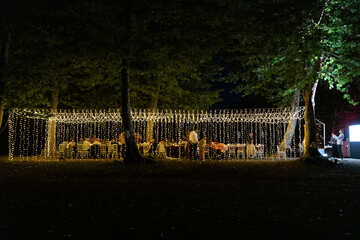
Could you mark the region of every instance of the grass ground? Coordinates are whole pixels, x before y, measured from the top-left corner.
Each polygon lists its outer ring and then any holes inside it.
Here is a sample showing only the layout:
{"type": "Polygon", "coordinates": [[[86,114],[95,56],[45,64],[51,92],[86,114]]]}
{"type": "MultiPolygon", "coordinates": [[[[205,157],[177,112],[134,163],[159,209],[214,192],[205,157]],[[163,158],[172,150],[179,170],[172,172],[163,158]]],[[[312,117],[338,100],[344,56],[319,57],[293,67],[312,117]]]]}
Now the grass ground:
{"type": "Polygon", "coordinates": [[[310,237],[325,239],[359,239],[360,233],[358,226],[360,214],[360,164],[348,161],[340,168],[323,168],[305,165],[298,161],[191,162],[165,161],[151,166],[127,167],[122,164],[109,161],[31,162],[8,162],[4,157],[0,163],[0,239],[44,238],[49,239],[239,239],[262,239],[266,238],[289,239],[302,239],[310,237]]]}

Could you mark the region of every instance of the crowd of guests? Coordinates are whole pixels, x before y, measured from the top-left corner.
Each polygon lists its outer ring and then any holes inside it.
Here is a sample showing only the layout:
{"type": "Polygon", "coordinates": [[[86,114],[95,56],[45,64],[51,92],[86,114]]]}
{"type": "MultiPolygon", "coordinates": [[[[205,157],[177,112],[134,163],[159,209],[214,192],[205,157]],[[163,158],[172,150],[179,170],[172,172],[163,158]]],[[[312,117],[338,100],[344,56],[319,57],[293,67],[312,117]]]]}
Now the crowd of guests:
{"type": "MultiPolygon", "coordinates": [[[[193,160],[199,160],[204,161],[207,155],[208,158],[219,159],[225,158],[228,151],[227,145],[223,143],[213,141],[205,136],[199,140],[198,128],[195,128],[191,131],[186,131],[185,138],[179,141],[171,140],[165,138],[158,142],[153,138],[147,142],[143,142],[140,134],[135,133],[135,139],[141,154],[146,155],[151,155],[159,157],[160,159],[173,158],[183,158],[193,160]]],[[[102,157],[100,153],[100,146],[106,146],[106,153],[110,153],[114,152],[113,145],[118,146],[115,150],[117,157],[125,157],[126,151],[126,143],[125,134],[123,131],[118,138],[110,140],[106,139],[102,140],[98,138],[94,135],[90,138],[81,139],[80,141],[76,142],[73,140],[69,142],[61,142],[65,147],[72,152],[72,157],[78,157],[80,150],[89,152],[84,155],[92,158],[102,157]]],[[[255,154],[254,135],[250,133],[246,142],[246,155],[251,156],[255,154]]]]}
{"type": "MultiPolygon", "coordinates": [[[[192,160],[199,160],[204,161],[206,157],[213,159],[221,159],[229,157],[229,150],[227,144],[213,141],[205,136],[199,140],[198,128],[195,128],[191,131],[187,131],[184,139],[178,143],[168,142],[167,139],[160,141],[156,148],[160,158],[165,158],[170,155],[168,150],[167,152],[167,147],[171,149],[171,146],[180,146],[178,151],[182,151],[182,155],[180,152],[177,153],[180,158],[180,154],[184,158],[192,160]]],[[[253,133],[249,133],[245,146],[246,150],[246,157],[253,157],[256,153],[256,149],[254,143],[254,138],[253,133]]]]}

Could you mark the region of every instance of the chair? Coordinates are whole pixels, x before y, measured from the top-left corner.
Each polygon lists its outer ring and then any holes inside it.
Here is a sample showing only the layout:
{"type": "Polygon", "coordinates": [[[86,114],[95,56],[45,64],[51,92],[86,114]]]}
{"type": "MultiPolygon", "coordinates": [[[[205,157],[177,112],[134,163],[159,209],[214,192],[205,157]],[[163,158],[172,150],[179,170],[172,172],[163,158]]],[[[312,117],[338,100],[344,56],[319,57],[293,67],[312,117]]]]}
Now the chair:
{"type": "Polygon", "coordinates": [[[299,153],[300,157],[303,155],[304,151],[304,147],[302,143],[300,143],[298,144],[299,148],[299,153]]]}
{"type": "Polygon", "coordinates": [[[287,158],[286,150],[284,151],[281,150],[279,145],[278,147],[277,145],[277,155],[278,159],[281,159],[283,157],[284,159],[288,159],[287,158]]]}
{"type": "Polygon", "coordinates": [[[71,144],[66,144],[65,147],[65,158],[71,158],[73,155],[73,146],[72,148],[71,144]]]}
{"type": "Polygon", "coordinates": [[[79,144],[77,145],[78,147],[78,154],[80,158],[87,158],[89,157],[89,153],[88,148],[85,144],[79,144]]]}
{"type": "Polygon", "coordinates": [[[100,144],[100,157],[105,158],[107,157],[107,148],[106,144],[100,144]]]}
{"type": "Polygon", "coordinates": [[[118,158],[119,154],[118,153],[118,145],[116,144],[112,144],[111,147],[111,158],[118,158]]]}
{"type": "Polygon", "coordinates": [[[256,146],[256,157],[259,158],[264,158],[264,146],[263,144],[259,144],[257,145],[256,146]]]}
{"type": "Polygon", "coordinates": [[[110,158],[111,158],[112,154],[112,146],[111,142],[109,142],[106,144],[107,152],[107,157],[110,158]]]}
{"type": "Polygon", "coordinates": [[[246,152],[246,144],[238,144],[236,145],[237,149],[237,154],[236,152],[237,156],[237,159],[240,159],[240,155],[241,153],[241,158],[245,158],[246,152]]]}
{"type": "Polygon", "coordinates": [[[204,148],[204,151],[205,159],[210,159],[211,158],[210,153],[210,148],[207,144],[204,148]]]}
{"type": "Polygon", "coordinates": [[[150,142],[146,142],[144,143],[143,144],[143,153],[144,155],[149,153],[150,150],[152,146],[152,143],[150,142]]]}
{"type": "Polygon", "coordinates": [[[90,154],[92,158],[99,158],[100,156],[100,145],[96,144],[92,144],[94,145],[91,145],[90,150],[90,154]]]}
{"type": "Polygon", "coordinates": [[[229,144],[227,145],[228,149],[228,154],[231,159],[238,159],[237,152],[236,153],[237,147],[237,146],[233,144],[229,144]]]}
{"type": "Polygon", "coordinates": [[[66,146],[67,144],[65,143],[61,143],[60,145],[59,143],[59,148],[58,155],[60,159],[66,158],[65,157],[66,146]]]}

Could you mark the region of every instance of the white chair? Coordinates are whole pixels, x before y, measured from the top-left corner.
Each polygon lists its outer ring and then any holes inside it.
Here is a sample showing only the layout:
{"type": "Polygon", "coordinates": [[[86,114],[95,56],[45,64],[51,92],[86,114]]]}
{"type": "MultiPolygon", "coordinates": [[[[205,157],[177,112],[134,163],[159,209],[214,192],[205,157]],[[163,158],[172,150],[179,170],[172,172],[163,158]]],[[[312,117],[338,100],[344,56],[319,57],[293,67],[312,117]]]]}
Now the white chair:
{"type": "Polygon", "coordinates": [[[107,148],[106,144],[100,144],[100,157],[105,158],[107,157],[107,148]]]}
{"type": "Polygon", "coordinates": [[[304,147],[302,143],[300,143],[298,144],[299,148],[299,153],[300,157],[303,155],[304,151],[304,147]]]}
{"type": "Polygon", "coordinates": [[[280,146],[277,146],[277,155],[278,159],[285,158],[283,159],[287,159],[286,149],[285,151],[280,150],[280,146]]]}
{"type": "Polygon", "coordinates": [[[260,144],[257,144],[256,147],[256,157],[259,158],[264,158],[264,145],[260,144]]]}
{"type": "Polygon", "coordinates": [[[204,147],[204,151],[205,159],[210,159],[211,155],[210,157],[210,149],[209,145],[207,145],[204,147]]]}
{"type": "Polygon", "coordinates": [[[228,144],[227,147],[228,145],[228,151],[229,151],[228,153],[230,158],[233,159],[238,159],[237,153],[236,150],[237,149],[236,145],[232,144],[228,144]]]}
{"type": "Polygon", "coordinates": [[[118,153],[118,145],[116,144],[112,144],[111,147],[111,158],[118,158],[119,154],[118,153]]]}
{"type": "Polygon", "coordinates": [[[241,153],[241,158],[245,158],[246,152],[246,144],[238,144],[236,145],[237,149],[237,159],[240,159],[240,155],[241,153]]]}
{"type": "Polygon", "coordinates": [[[152,145],[151,142],[146,142],[142,144],[143,148],[143,152],[145,156],[146,153],[147,155],[150,150],[152,145]]]}
{"type": "Polygon", "coordinates": [[[109,142],[106,144],[107,150],[107,157],[110,158],[111,158],[112,154],[112,146],[111,142],[109,142]]]}
{"type": "Polygon", "coordinates": [[[88,158],[89,156],[89,151],[87,150],[89,150],[87,146],[85,145],[87,144],[80,144],[76,145],[78,146],[78,154],[80,158],[88,158]]]}
{"type": "Polygon", "coordinates": [[[62,143],[58,145],[60,146],[59,147],[58,156],[60,159],[65,158],[66,145],[67,145],[66,143],[62,143]]]}

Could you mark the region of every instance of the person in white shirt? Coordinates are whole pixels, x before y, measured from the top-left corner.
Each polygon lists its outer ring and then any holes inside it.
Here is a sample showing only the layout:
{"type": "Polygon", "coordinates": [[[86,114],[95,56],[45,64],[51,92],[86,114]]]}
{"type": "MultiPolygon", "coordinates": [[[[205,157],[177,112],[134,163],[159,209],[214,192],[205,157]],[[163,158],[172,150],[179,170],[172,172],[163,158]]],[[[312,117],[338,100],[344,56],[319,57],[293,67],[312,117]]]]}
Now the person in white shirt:
{"type": "Polygon", "coordinates": [[[166,155],[166,142],[163,140],[159,142],[157,146],[157,149],[156,150],[158,154],[160,159],[163,160],[165,160],[167,156],[166,155]]]}
{"type": "Polygon", "coordinates": [[[190,132],[189,138],[190,146],[190,159],[192,160],[196,160],[197,158],[197,146],[199,141],[198,138],[197,128],[194,128],[194,130],[190,132]]]}
{"type": "Polygon", "coordinates": [[[342,150],[342,146],[344,138],[344,135],[342,130],[340,128],[339,133],[339,135],[337,136],[334,134],[332,134],[332,139],[333,137],[336,141],[337,150],[337,154],[339,158],[343,158],[342,150]]]}

